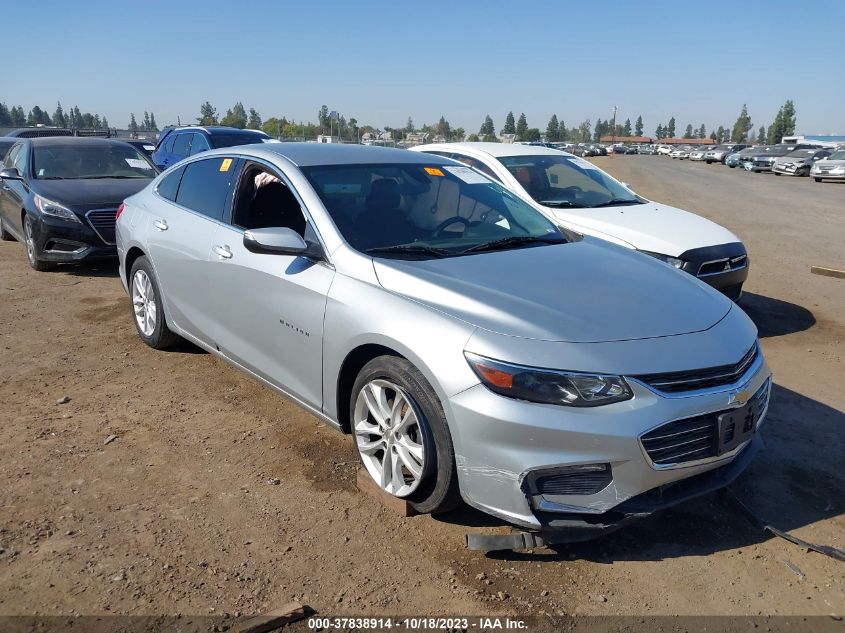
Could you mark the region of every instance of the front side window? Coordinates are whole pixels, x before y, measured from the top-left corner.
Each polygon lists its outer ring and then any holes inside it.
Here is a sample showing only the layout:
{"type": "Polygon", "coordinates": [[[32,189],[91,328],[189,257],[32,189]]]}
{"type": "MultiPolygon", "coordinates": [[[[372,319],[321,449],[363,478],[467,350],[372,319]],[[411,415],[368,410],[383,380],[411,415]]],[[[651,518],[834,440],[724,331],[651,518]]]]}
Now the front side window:
{"type": "Polygon", "coordinates": [[[532,198],[543,205],[553,207],[595,208],[617,204],[637,204],[645,202],[607,174],[595,167],[592,163],[576,157],[549,155],[506,156],[498,159],[502,163],[532,198]]]}
{"type": "Polygon", "coordinates": [[[212,219],[222,220],[225,208],[232,185],[235,169],[234,158],[217,157],[193,162],[185,166],[176,197],[176,203],[212,219]]]}
{"type": "Polygon", "coordinates": [[[23,145],[19,143],[12,147],[6,155],[4,163],[4,168],[15,168],[15,161],[23,145]]]}
{"type": "Polygon", "coordinates": [[[29,147],[25,144],[21,144],[20,149],[14,158],[12,167],[13,165],[23,177],[28,177],[27,166],[27,161],[29,153],[29,147]]]}
{"type": "Polygon", "coordinates": [[[304,167],[303,171],[324,204],[345,240],[358,251],[387,256],[440,257],[464,255],[480,251],[566,241],[553,224],[517,196],[467,166],[422,164],[383,164],[304,167]]]}
{"type": "Polygon", "coordinates": [[[203,135],[199,133],[194,133],[190,149],[190,154],[193,155],[197,154],[203,151],[206,151],[210,149],[208,143],[203,135]]]}
{"type": "Polygon", "coordinates": [[[155,170],[145,156],[132,146],[124,143],[105,144],[80,142],[77,146],[68,144],[37,146],[33,147],[33,170],[36,179],[42,180],[110,178],[129,179],[152,179],[155,175],[155,170]]]}
{"type": "Polygon", "coordinates": [[[315,241],[315,235],[306,232],[306,220],[300,204],[291,190],[278,176],[259,164],[252,162],[247,162],[242,172],[233,205],[232,225],[244,229],[253,229],[275,227],[291,228],[301,236],[315,241]]]}

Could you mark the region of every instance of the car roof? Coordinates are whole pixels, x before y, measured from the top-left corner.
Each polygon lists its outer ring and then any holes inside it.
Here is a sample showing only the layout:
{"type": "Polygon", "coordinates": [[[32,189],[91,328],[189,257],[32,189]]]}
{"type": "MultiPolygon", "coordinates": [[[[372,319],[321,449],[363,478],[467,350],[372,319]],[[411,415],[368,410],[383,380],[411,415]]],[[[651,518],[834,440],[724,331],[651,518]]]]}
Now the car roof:
{"type": "MultiPolygon", "coordinates": [[[[449,159],[434,157],[421,158],[418,153],[402,149],[352,144],[333,143],[329,144],[292,142],[288,143],[269,143],[257,145],[246,145],[239,148],[243,153],[266,154],[280,155],[299,167],[328,165],[394,163],[418,164],[422,162],[437,164],[456,164],[449,159]]],[[[220,153],[231,152],[234,148],[223,148],[213,152],[220,153]]],[[[557,150],[549,150],[558,153],[557,150]]]]}
{"type": "Polygon", "coordinates": [[[423,145],[412,148],[418,151],[444,151],[464,149],[485,153],[493,157],[522,156],[543,154],[559,156],[566,153],[558,149],[538,145],[516,144],[488,142],[463,142],[461,143],[444,143],[423,145]]]}
{"type": "Polygon", "coordinates": [[[44,137],[20,139],[30,144],[34,147],[48,147],[71,146],[94,145],[106,146],[119,144],[125,142],[120,139],[110,139],[98,137],[76,137],[58,136],[56,137],[44,137]]]}
{"type": "Polygon", "coordinates": [[[184,131],[203,131],[211,135],[226,133],[234,133],[256,134],[264,136],[268,136],[266,133],[260,130],[240,128],[225,126],[176,126],[164,128],[169,132],[184,131]]]}

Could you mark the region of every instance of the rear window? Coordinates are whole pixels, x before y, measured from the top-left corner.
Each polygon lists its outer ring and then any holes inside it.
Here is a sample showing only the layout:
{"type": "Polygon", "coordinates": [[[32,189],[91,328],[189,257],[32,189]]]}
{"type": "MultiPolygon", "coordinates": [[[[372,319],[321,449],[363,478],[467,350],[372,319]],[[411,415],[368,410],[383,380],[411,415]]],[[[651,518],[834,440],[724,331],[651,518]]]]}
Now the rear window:
{"type": "Polygon", "coordinates": [[[241,145],[245,145],[262,143],[269,137],[262,134],[254,133],[246,133],[228,132],[226,133],[215,133],[210,136],[211,143],[214,148],[220,148],[241,145]]]}
{"type": "Polygon", "coordinates": [[[176,201],[177,193],[182,175],[184,171],[184,167],[176,170],[161,180],[155,190],[163,197],[172,201],[176,201]]]}
{"type": "Polygon", "coordinates": [[[234,158],[215,157],[209,159],[193,162],[185,166],[181,181],[176,198],[176,203],[203,215],[218,220],[222,220],[225,206],[231,187],[232,178],[235,171],[234,158]]]}

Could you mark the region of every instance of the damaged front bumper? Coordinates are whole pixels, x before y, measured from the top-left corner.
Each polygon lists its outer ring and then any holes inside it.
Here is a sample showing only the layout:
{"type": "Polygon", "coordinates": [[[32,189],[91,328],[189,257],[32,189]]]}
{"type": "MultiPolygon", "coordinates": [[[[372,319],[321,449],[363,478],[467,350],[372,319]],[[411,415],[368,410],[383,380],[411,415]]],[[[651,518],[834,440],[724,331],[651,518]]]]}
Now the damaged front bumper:
{"type": "Polygon", "coordinates": [[[766,416],[771,385],[769,369],[761,356],[737,384],[703,393],[685,394],[681,397],[661,394],[634,380],[629,381],[635,394],[633,400],[590,409],[571,410],[502,398],[479,385],[450,398],[450,407],[455,419],[456,460],[462,494],[467,504],[521,527],[564,534],[567,541],[585,540],[616,529],[636,519],[730,484],[745,468],[762,445],[758,431],[766,416]],[[752,432],[726,450],[696,461],[674,464],[655,463],[646,449],[642,436],[670,423],[707,415],[718,416],[733,409],[738,385],[766,401],[754,421],[752,432]]]}

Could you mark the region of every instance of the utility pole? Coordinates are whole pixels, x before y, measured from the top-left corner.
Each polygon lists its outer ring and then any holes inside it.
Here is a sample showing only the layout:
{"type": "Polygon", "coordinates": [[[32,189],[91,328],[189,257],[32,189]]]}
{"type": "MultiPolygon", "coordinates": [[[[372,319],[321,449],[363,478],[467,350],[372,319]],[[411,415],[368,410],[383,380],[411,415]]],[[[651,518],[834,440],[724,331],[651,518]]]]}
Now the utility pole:
{"type": "Polygon", "coordinates": [[[611,157],[612,159],[615,153],[614,147],[615,147],[616,117],[618,106],[614,105],[613,108],[612,131],[612,142],[611,157]]]}

